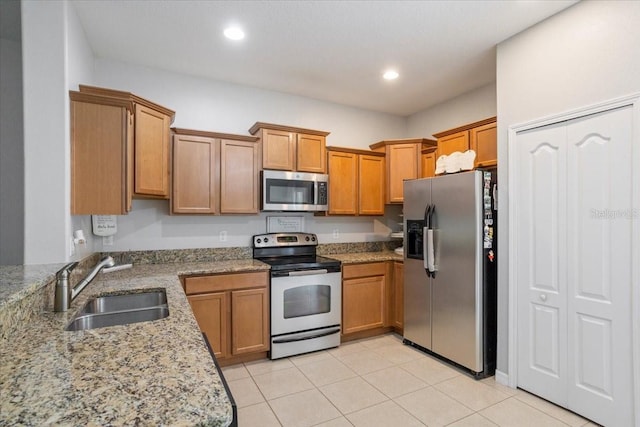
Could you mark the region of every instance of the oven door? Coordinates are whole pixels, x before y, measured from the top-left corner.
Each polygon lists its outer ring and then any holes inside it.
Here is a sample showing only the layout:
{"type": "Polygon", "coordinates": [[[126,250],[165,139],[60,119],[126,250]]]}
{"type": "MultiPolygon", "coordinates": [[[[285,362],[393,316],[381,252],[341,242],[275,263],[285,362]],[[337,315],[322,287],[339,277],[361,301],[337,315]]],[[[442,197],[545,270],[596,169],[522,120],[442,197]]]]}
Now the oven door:
{"type": "Polygon", "coordinates": [[[340,326],[341,316],[341,272],[329,272],[321,269],[290,272],[290,276],[272,277],[271,282],[271,336],[309,330],[331,326],[340,326]]]}

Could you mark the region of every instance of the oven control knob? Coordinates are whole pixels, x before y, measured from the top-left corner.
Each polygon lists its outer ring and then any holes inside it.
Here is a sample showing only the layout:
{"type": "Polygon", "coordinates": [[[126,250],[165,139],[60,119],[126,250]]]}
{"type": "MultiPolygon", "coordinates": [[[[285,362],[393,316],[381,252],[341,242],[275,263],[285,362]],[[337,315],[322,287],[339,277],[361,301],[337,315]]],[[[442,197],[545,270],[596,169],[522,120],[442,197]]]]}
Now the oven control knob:
{"type": "Polygon", "coordinates": [[[307,241],[311,240],[310,239],[309,236],[306,236],[305,239],[307,241]]]}
{"type": "Polygon", "coordinates": [[[267,243],[269,239],[266,237],[264,239],[265,244],[266,243],[267,243]]]}
{"type": "Polygon", "coordinates": [[[312,241],[316,241],[316,237],[314,236],[312,236],[311,239],[312,241]]]}
{"type": "Polygon", "coordinates": [[[261,243],[261,239],[259,237],[256,241],[256,243],[260,244],[261,243]]]}

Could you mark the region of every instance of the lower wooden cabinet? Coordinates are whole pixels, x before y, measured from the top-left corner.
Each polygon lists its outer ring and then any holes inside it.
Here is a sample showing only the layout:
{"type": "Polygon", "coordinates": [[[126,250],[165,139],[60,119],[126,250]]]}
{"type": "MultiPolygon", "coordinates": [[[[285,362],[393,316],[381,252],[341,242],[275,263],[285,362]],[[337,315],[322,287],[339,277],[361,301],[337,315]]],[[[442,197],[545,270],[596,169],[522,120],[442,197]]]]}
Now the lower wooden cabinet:
{"type": "Polygon", "coordinates": [[[185,292],[200,328],[207,336],[214,351],[215,356],[223,362],[254,353],[266,353],[269,349],[269,303],[268,272],[243,273],[188,277],[184,278],[185,292]]]}
{"type": "Polygon", "coordinates": [[[356,264],[343,266],[343,297],[342,302],[343,306],[342,331],[343,335],[389,326],[388,306],[389,296],[388,281],[389,275],[387,262],[356,264]]]}
{"type": "Polygon", "coordinates": [[[404,304],[404,263],[395,261],[393,264],[393,297],[392,324],[396,332],[402,333],[403,329],[404,309],[403,310],[404,304]]]}

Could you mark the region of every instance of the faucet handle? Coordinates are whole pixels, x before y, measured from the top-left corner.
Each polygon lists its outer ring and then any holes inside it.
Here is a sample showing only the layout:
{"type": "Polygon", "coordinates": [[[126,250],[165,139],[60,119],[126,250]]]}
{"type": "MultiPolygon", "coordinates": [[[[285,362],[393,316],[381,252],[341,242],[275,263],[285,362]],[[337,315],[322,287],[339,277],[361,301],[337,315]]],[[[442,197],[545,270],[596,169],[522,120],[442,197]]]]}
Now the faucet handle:
{"type": "Polygon", "coordinates": [[[76,262],[72,262],[67,264],[63,267],[57,273],[57,277],[68,276],[71,272],[71,271],[77,267],[78,263],[77,260],[76,262]]]}

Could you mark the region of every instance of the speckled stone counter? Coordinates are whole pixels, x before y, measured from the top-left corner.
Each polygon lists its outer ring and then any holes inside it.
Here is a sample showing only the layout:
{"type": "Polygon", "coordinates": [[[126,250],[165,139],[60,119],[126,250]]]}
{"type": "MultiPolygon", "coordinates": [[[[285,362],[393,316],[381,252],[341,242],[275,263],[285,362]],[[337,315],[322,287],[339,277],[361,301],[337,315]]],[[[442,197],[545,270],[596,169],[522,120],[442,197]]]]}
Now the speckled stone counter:
{"type": "MultiPolygon", "coordinates": [[[[50,309],[38,312],[34,317],[13,329],[7,339],[3,339],[0,348],[0,425],[195,425],[226,426],[232,421],[232,408],[179,281],[178,275],[249,271],[269,269],[266,264],[249,259],[244,260],[186,264],[143,265],[116,272],[99,275],[72,303],[71,309],[65,313],[53,313],[50,309]],[[63,331],[79,308],[91,297],[99,294],[165,287],[170,315],[161,320],[75,332],[63,331]]],[[[38,280],[47,280],[61,265],[52,265],[42,270],[38,280]]]]}
{"type": "Polygon", "coordinates": [[[393,251],[382,251],[378,252],[365,252],[353,253],[331,254],[326,256],[340,261],[344,264],[351,264],[371,262],[396,261],[403,261],[403,255],[398,254],[393,251]]]}

